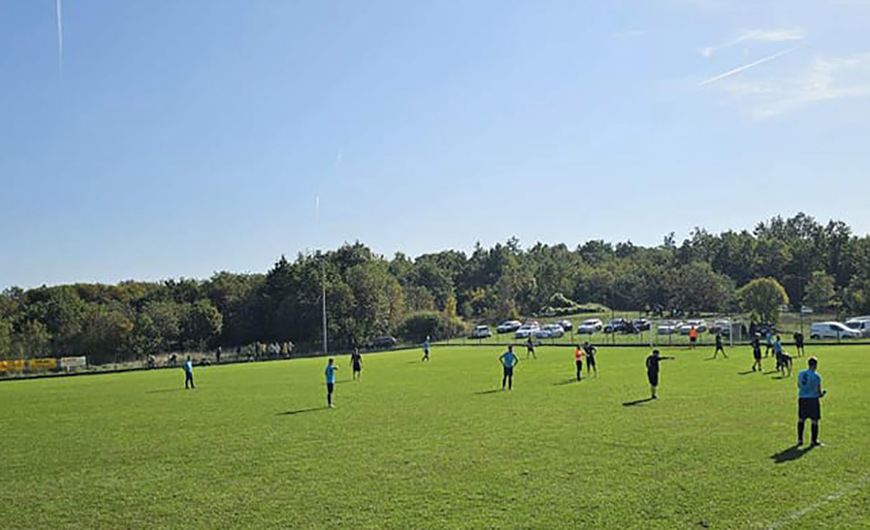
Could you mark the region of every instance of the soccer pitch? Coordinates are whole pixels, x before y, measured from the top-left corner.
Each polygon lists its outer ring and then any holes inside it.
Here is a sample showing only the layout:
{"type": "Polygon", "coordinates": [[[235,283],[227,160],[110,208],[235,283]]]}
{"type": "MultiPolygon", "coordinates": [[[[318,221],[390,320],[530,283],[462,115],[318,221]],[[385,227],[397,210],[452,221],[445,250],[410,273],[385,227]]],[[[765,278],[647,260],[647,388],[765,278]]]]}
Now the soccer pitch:
{"type": "MultiPolygon", "coordinates": [[[[870,527],[870,347],[856,346],[807,348],[818,359],[825,389],[821,438],[828,445],[805,452],[795,451],[796,379],[746,372],[752,364],[749,348],[729,350],[730,359],[707,360],[713,348],[663,350],[678,359],[663,362],[658,401],[629,403],[649,397],[644,365],[649,348],[600,348],[598,358],[600,378],[573,382],[573,350],[563,347],[540,347],[537,360],[525,360],[525,348],[519,348],[513,393],[501,393],[500,347],[433,347],[431,363],[421,364],[418,350],[364,355],[362,381],[352,382],[348,357],[340,357],[335,410],[325,409],[324,358],[197,368],[195,391],[184,391],[181,369],[1,383],[0,526],[7,528],[126,528],[335,527],[442,528],[587,527],[612,528],[840,528],[870,527]]],[[[795,358],[795,374],[806,366],[806,358],[795,358]]],[[[764,359],[765,372],[773,370],[773,359],[764,359]]]]}

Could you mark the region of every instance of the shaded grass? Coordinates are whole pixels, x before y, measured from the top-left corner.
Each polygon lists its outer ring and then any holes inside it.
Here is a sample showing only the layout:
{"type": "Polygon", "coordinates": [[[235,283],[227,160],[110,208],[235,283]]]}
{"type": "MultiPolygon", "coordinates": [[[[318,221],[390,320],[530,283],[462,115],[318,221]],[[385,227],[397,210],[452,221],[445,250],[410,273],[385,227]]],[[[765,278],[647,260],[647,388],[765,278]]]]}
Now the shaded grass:
{"type": "MultiPolygon", "coordinates": [[[[0,519],[8,528],[303,527],[495,527],[762,528],[782,522],[802,528],[870,525],[870,489],[866,484],[793,520],[795,512],[864,479],[868,469],[870,348],[854,347],[814,349],[829,395],[824,400],[822,438],[830,445],[810,451],[794,448],[795,397],[794,378],[780,379],[760,373],[741,375],[752,363],[748,348],[733,349],[728,360],[704,361],[710,351],[671,351],[679,359],[663,363],[659,400],[649,402],[643,360],[649,349],[599,349],[600,378],[574,382],[573,354],[569,349],[541,347],[538,359],[519,362],[513,392],[501,393],[500,348],[434,348],[431,363],[417,363],[418,351],[365,355],[362,382],[338,380],[335,410],[326,409],[322,381],[323,359],[198,368],[195,391],[184,392],[182,370],[0,383],[2,457],[0,519]]],[[[805,361],[795,358],[795,373],[805,361]]],[[[347,372],[346,357],[338,363],[347,372]]]]}

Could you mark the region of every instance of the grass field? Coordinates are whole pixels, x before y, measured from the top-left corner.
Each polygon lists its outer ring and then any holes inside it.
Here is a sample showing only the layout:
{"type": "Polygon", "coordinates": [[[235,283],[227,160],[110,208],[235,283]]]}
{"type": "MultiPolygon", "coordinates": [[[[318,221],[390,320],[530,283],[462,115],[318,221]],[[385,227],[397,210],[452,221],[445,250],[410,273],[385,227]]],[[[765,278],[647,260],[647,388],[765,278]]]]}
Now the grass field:
{"type": "MultiPolygon", "coordinates": [[[[522,348],[513,393],[500,393],[499,349],[474,347],[434,348],[430,364],[420,364],[418,351],[366,355],[362,382],[351,382],[346,358],[341,358],[335,410],[324,409],[323,358],[202,368],[196,371],[197,390],[184,392],[181,369],[0,383],[0,492],[0,526],[7,528],[363,527],[418,528],[608,527],[613,528],[853,528],[870,526],[870,347],[814,348],[829,395],[823,401],[822,439],[829,445],[806,452],[794,451],[796,404],[794,379],[745,372],[751,364],[748,348],[732,351],[730,360],[705,360],[712,351],[666,350],[679,359],[662,363],[661,400],[628,405],[648,396],[643,360],[649,349],[600,349],[601,379],[572,382],[572,351],[568,348],[540,347],[539,359],[526,361],[522,348]]],[[[796,371],[806,363],[797,358],[796,371]]]]}

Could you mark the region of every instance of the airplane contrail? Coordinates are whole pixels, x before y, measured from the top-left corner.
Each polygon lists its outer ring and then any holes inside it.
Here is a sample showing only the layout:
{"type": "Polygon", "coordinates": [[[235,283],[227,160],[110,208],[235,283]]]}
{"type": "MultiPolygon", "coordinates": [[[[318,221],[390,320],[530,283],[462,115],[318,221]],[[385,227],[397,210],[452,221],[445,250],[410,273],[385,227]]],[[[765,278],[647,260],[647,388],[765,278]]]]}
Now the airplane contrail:
{"type": "Polygon", "coordinates": [[[795,51],[798,47],[797,46],[763,58],[747,64],[722,73],[700,82],[697,86],[703,86],[731,76],[764,63],[768,62],[795,51]]]}
{"type": "Polygon", "coordinates": [[[56,19],[58,39],[58,63],[61,73],[63,69],[63,33],[62,10],[62,0],[56,0],[56,19]]]}

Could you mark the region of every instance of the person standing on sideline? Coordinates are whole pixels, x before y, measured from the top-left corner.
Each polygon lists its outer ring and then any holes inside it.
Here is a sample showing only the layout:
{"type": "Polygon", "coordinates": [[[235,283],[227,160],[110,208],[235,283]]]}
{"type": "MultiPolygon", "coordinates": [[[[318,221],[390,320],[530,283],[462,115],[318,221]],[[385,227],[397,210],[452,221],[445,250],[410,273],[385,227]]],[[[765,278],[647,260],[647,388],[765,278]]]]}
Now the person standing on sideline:
{"type": "Polygon", "coordinates": [[[762,372],[761,360],[762,356],[761,352],[760,333],[755,333],[752,339],[752,343],[754,362],[752,366],[752,371],[755,372],[757,367],[758,372],[762,372]]]}
{"type": "Polygon", "coordinates": [[[421,361],[421,362],[425,362],[429,361],[429,351],[430,349],[429,336],[427,336],[423,344],[423,357],[421,361]]]}
{"type": "Polygon", "coordinates": [[[801,371],[798,375],[798,412],[799,418],[797,426],[797,446],[803,445],[805,423],[806,419],[811,419],[811,446],[820,446],[824,444],[818,440],[819,428],[819,422],[821,418],[820,405],[820,400],[826,393],[821,387],[821,377],[817,372],[818,361],[814,356],[808,359],[808,369],[801,371]]]}
{"type": "Polygon", "coordinates": [[[803,356],[805,353],[804,345],[805,341],[804,340],[804,336],[802,332],[798,331],[793,334],[795,345],[795,350],[796,356],[803,356]]]}
{"type": "Polygon", "coordinates": [[[512,381],[514,368],[519,361],[518,357],[513,352],[513,346],[509,344],[508,350],[501,355],[499,359],[503,367],[502,391],[505,391],[505,386],[506,382],[508,391],[512,391],[512,381]]]}
{"type": "Polygon", "coordinates": [[[355,380],[361,380],[361,355],[358,348],[354,348],[354,350],[351,354],[351,361],[353,374],[352,377],[355,380]]]}
{"type": "Polygon", "coordinates": [[[719,352],[723,353],[723,357],[727,359],[728,357],[724,349],[721,332],[717,332],[715,339],[715,344],[714,359],[717,358],[719,352]]]}
{"type": "Polygon", "coordinates": [[[535,348],[535,346],[531,334],[527,339],[526,345],[527,349],[527,360],[531,357],[536,359],[535,348]]]}
{"type": "Polygon", "coordinates": [[[582,377],[583,357],[583,351],[579,344],[575,349],[574,355],[576,371],[576,377],[577,381],[581,381],[582,377]]]}
{"type": "Polygon", "coordinates": [[[335,365],[333,358],[329,358],[325,371],[325,376],[327,391],[327,403],[329,408],[334,408],[333,400],[333,396],[336,378],[335,373],[338,369],[337,365],[335,365]]]}
{"type": "Polygon", "coordinates": [[[220,364],[221,360],[222,349],[221,346],[218,346],[216,350],[215,357],[216,355],[216,364],[220,364]]]}
{"type": "Polygon", "coordinates": [[[698,336],[698,331],[693,325],[689,331],[690,349],[694,350],[695,348],[698,336]]]}
{"type": "Polygon", "coordinates": [[[186,361],[183,365],[184,373],[185,371],[185,389],[194,389],[193,369],[193,365],[190,356],[187,356],[186,361]]]}
{"type": "Polygon", "coordinates": [[[587,371],[587,375],[590,375],[590,370],[595,372],[595,378],[598,378],[598,373],[597,369],[596,356],[597,351],[595,347],[590,344],[589,342],[585,342],[583,347],[584,353],[586,359],[587,371]]]}
{"type": "Polygon", "coordinates": [[[652,354],[646,358],[646,365],[648,380],[651,391],[651,399],[657,399],[657,395],[656,393],[659,382],[659,364],[661,360],[669,360],[675,357],[661,356],[659,350],[653,350],[652,354]]]}

